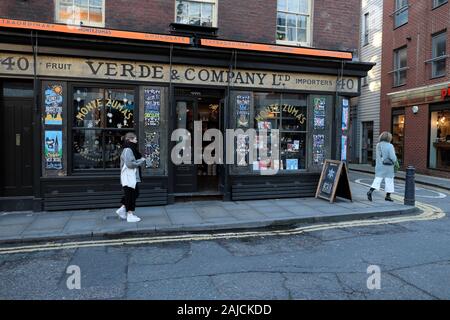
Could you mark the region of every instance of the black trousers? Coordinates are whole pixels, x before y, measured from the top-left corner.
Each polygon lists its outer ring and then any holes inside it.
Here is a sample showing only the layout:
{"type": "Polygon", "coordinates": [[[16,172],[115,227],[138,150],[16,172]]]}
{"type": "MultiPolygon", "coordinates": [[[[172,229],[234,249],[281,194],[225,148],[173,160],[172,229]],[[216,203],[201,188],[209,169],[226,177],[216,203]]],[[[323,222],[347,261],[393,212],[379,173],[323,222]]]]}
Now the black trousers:
{"type": "Polygon", "coordinates": [[[124,195],[122,198],[121,202],[124,206],[125,204],[126,210],[127,212],[131,211],[135,211],[136,205],[136,199],[138,198],[139,194],[139,188],[137,183],[135,189],[128,187],[127,186],[123,187],[124,195]]]}

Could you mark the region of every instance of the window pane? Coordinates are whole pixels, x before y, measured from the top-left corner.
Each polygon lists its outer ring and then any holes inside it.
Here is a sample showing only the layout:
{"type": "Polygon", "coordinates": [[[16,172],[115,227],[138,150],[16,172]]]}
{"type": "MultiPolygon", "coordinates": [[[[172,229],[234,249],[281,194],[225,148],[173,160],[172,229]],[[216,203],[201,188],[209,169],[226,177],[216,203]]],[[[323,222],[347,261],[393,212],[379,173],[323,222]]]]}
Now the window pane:
{"type": "Polygon", "coordinates": [[[403,68],[407,66],[407,50],[405,49],[403,49],[399,51],[399,68],[403,68]]]}
{"type": "Polygon", "coordinates": [[[295,133],[281,132],[281,140],[280,151],[282,163],[281,170],[298,170],[306,168],[306,133],[295,133]]]}
{"type": "Polygon", "coordinates": [[[120,160],[122,141],[121,139],[126,132],[124,131],[105,131],[105,144],[104,148],[105,158],[105,168],[120,168],[120,160]]]}
{"type": "Polygon", "coordinates": [[[101,7],[103,6],[102,0],[90,0],[90,6],[101,7]]]}
{"type": "Polygon", "coordinates": [[[277,39],[280,40],[287,40],[286,35],[286,28],[284,27],[278,27],[277,30],[277,39]]]}
{"type": "Polygon", "coordinates": [[[285,16],[287,16],[287,26],[290,27],[297,27],[297,23],[296,25],[297,19],[297,15],[289,14],[285,16]]]}
{"type": "Polygon", "coordinates": [[[103,16],[102,9],[100,8],[90,8],[89,15],[89,21],[95,23],[102,23],[103,21],[103,16]]]}
{"type": "Polygon", "coordinates": [[[89,2],[88,0],[74,0],[75,7],[76,6],[83,7],[87,7],[89,2]]]}
{"type": "Polygon", "coordinates": [[[63,21],[72,20],[73,18],[73,7],[72,5],[66,6],[68,5],[60,5],[60,9],[59,14],[60,20],[65,20],[63,21]]]}
{"type": "Polygon", "coordinates": [[[399,115],[393,117],[393,130],[392,134],[393,136],[392,143],[394,146],[398,160],[401,165],[403,164],[403,155],[404,137],[405,115],[399,115]]]}
{"type": "Polygon", "coordinates": [[[282,117],[281,121],[282,123],[281,130],[286,131],[307,131],[307,104],[305,95],[287,94],[282,95],[282,117]]]}
{"type": "Polygon", "coordinates": [[[450,143],[450,109],[434,112],[431,113],[430,136],[430,167],[435,169],[439,169],[450,170],[450,148],[448,147],[450,143]]]}
{"type": "Polygon", "coordinates": [[[296,28],[292,28],[290,27],[289,26],[287,35],[288,41],[297,41],[296,32],[297,29],[296,28]]]}
{"type": "Polygon", "coordinates": [[[274,129],[278,129],[279,125],[280,117],[280,94],[274,93],[254,93],[255,115],[255,129],[268,129],[266,130],[274,129]]]}
{"type": "Polygon", "coordinates": [[[103,146],[101,132],[100,130],[73,130],[73,146],[72,150],[73,162],[73,167],[75,170],[80,169],[103,169],[103,146]]]}
{"type": "Polygon", "coordinates": [[[446,60],[444,59],[441,60],[433,62],[433,67],[432,65],[433,70],[432,73],[432,77],[437,77],[442,76],[446,74],[446,60]]]}
{"type": "Polygon", "coordinates": [[[134,128],[134,91],[130,90],[114,89],[107,89],[106,92],[105,102],[106,122],[106,127],[111,128],[134,128]]]}
{"type": "Polygon", "coordinates": [[[307,40],[307,34],[306,29],[297,29],[297,41],[300,42],[306,42],[307,40]]]}
{"type": "Polygon", "coordinates": [[[298,28],[305,29],[306,31],[307,27],[307,17],[302,15],[299,15],[297,21],[298,25],[297,26],[298,28]]]}
{"type": "Polygon", "coordinates": [[[96,128],[96,127],[100,128],[102,125],[101,121],[102,117],[103,103],[103,89],[95,88],[91,88],[75,87],[73,97],[74,123],[73,122],[74,127],[96,128]]]}
{"type": "Polygon", "coordinates": [[[191,18],[194,17],[200,17],[201,11],[201,4],[196,2],[190,2],[189,5],[189,15],[191,18]]]}
{"type": "Polygon", "coordinates": [[[299,0],[288,0],[288,10],[289,12],[293,12],[298,13],[299,11],[299,0]]]}
{"type": "Polygon", "coordinates": [[[187,15],[187,5],[186,3],[181,1],[177,1],[176,8],[177,16],[180,16],[187,15]]]}
{"type": "Polygon", "coordinates": [[[284,13],[278,13],[277,18],[277,22],[278,26],[286,26],[286,14],[284,13]]]}
{"type": "Polygon", "coordinates": [[[395,27],[401,26],[402,25],[408,22],[408,9],[405,9],[400,12],[396,13],[395,18],[395,27]]]}
{"type": "Polygon", "coordinates": [[[309,0],[300,0],[299,3],[299,11],[300,13],[309,14],[309,0]]]}
{"type": "Polygon", "coordinates": [[[433,37],[432,44],[432,50],[433,58],[442,56],[446,54],[446,39],[447,33],[443,33],[433,37]]]}
{"type": "Polygon", "coordinates": [[[287,0],[278,0],[277,10],[280,11],[287,11],[287,0]]]}

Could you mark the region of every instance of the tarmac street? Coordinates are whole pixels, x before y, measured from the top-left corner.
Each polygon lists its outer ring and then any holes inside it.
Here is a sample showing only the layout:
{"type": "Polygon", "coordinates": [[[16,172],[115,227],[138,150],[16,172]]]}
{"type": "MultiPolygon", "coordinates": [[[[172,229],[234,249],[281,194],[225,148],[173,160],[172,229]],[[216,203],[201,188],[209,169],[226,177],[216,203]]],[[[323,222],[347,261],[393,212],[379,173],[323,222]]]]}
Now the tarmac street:
{"type": "MultiPolygon", "coordinates": [[[[215,230],[211,228],[214,220],[225,226],[227,207],[216,208],[210,212],[205,206],[186,206],[192,226],[203,227],[203,231],[184,233],[123,234],[115,238],[68,240],[64,242],[40,242],[4,243],[0,245],[0,299],[151,299],[261,299],[265,300],[284,299],[450,299],[450,228],[448,191],[417,185],[416,203],[422,212],[409,211],[399,214],[375,217],[371,214],[365,216],[349,215],[357,207],[360,213],[369,212],[372,207],[385,208],[384,193],[375,192],[373,204],[363,198],[368,188],[363,184],[370,184],[372,176],[351,171],[352,189],[355,202],[339,201],[334,205],[333,219],[315,220],[311,216],[323,217],[331,214],[326,200],[308,199],[301,205],[310,207],[309,216],[303,216],[294,207],[300,205],[292,199],[282,205],[274,200],[257,203],[227,203],[232,210],[247,214],[245,224],[256,217],[282,221],[287,217],[291,223],[273,228],[215,230]],[[277,206],[278,214],[270,215],[269,205],[277,206]],[[290,214],[309,219],[293,220],[290,214]]],[[[17,229],[19,217],[1,216],[0,223],[2,228],[17,229]]],[[[51,224],[55,235],[62,224],[74,217],[72,213],[60,216],[51,224]]],[[[47,221],[27,220],[27,215],[22,215],[22,221],[34,226],[32,230],[44,231],[47,221]]],[[[178,207],[165,211],[170,223],[177,217],[178,207]]],[[[397,194],[393,206],[404,207],[397,194]]],[[[154,208],[151,212],[156,218],[161,210],[154,208]]],[[[400,192],[403,181],[396,181],[396,186],[400,192]]],[[[115,221],[106,219],[113,229],[115,221]]]]}

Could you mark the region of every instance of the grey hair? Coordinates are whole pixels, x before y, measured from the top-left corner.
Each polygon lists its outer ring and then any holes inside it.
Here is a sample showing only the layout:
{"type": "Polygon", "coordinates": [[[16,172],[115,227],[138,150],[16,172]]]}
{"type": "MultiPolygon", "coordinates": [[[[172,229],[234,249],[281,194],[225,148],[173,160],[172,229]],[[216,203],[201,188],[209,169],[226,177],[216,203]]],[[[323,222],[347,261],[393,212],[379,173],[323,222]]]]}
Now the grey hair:
{"type": "Polygon", "coordinates": [[[382,142],[382,141],[389,142],[389,144],[392,140],[392,134],[389,132],[385,131],[381,133],[379,137],[379,141],[382,142]]]}

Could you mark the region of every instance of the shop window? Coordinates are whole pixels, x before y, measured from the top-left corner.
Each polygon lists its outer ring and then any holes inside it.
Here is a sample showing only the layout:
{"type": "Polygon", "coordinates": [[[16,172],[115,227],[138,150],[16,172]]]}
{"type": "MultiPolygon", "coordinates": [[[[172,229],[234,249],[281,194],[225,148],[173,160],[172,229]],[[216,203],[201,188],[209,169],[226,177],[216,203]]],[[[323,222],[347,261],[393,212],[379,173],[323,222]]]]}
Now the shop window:
{"type": "Polygon", "coordinates": [[[394,28],[400,27],[408,22],[408,11],[409,7],[408,0],[395,0],[395,12],[393,13],[394,17],[394,28]]]}
{"type": "Polygon", "coordinates": [[[195,25],[207,27],[217,27],[216,11],[217,9],[217,0],[176,0],[176,23],[195,25]]]}
{"type": "Polygon", "coordinates": [[[312,0],[278,0],[277,5],[277,30],[276,34],[277,43],[282,44],[293,44],[297,45],[310,46],[311,42],[311,16],[312,0]]]}
{"type": "Polygon", "coordinates": [[[72,134],[72,164],[73,170],[97,169],[111,169],[120,167],[121,138],[126,132],[134,131],[134,115],[135,109],[134,90],[125,89],[109,88],[73,87],[73,100],[72,104],[73,111],[72,134]]]}
{"type": "Polygon", "coordinates": [[[394,86],[398,86],[406,84],[408,66],[407,68],[407,48],[405,47],[401,48],[394,51],[394,70],[392,71],[394,79],[393,80],[394,86]]]}
{"type": "Polygon", "coordinates": [[[104,14],[105,10],[105,4],[104,0],[57,0],[55,12],[56,12],[56,21],[60,23],[64,23],[74,25],[96,26],[100,27],[104,27],[105,23],[105,18],[104,14]]]}
{"type": "MultiPolygon", "coordinates": [[[[253,171],[258,171],[270,168],[289,171],[306,169],[307,121],[307,102],[306,95],[296,94],[260,93],[254,93],[255,115],[254,127],[259,132],[263,129],[267,130],[268,138],[267,149],[258,150],[258,152],[265,152],[270,157],[272,147],[275,143],[279,145],[280,155],[279,161],[275,163],[263,163],[259,154],[257,160],[253,165],[253,171]],[[270,141],[271,129],[279,129],[279,135],[280,141],[270,141]]],[[[257,147],[262,141],[257,141],[257,147]]]]}
{"type": "Polygon", "coordinates": [[[445,170],[450,170],[450,108],[439,111],[431,112],[430,137],[430,158],[429,162],[430,168],[434,169],[445,170]]]}
{"type": "Polygon", "coordinates": [[[393,137],[392,142],[398,159],[400,164],[403,165],[404,149],[404,137],[405,119],[405,115],[403,114],[395,114],[393,115],[392,126],[392,133],[393,137]]]}
{"type": "Polygon", "coordinates": [[[432,37],[432,58],[430,61],[432,65],[432,78],[444,76],[446,75],[446,61],[447,57],[446,50],[447,34],[448,33],[444,32],[439,34],[432,37]]]}

